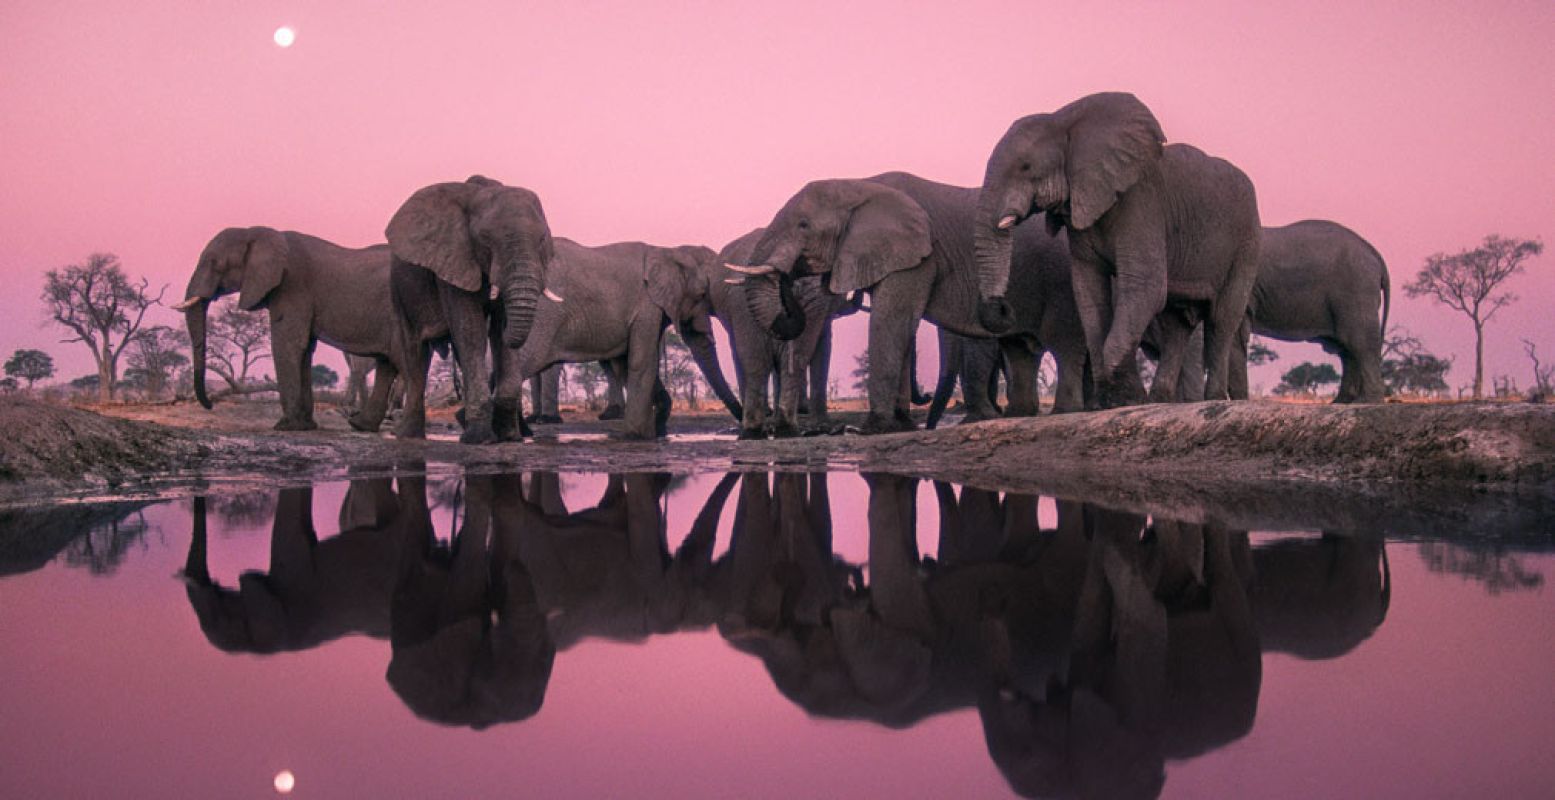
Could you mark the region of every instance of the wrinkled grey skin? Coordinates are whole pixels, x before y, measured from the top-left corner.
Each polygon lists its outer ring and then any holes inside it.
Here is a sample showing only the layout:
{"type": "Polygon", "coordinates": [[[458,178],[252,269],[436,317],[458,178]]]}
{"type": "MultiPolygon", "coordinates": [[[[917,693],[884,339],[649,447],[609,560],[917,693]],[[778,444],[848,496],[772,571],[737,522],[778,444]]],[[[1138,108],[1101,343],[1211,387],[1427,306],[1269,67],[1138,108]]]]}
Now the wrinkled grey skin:
{"type": "MultiPolygon", "coordinates": [[[[860,290],[870,293],[870,414],[863,427],[865,433],[911,430],[908,357],[919,318],[966,337],[989,338],[996,335],[980,323],[972,231],[977,214],[978,190],[933,182],[906,173],[894,172],[860,180],[823,180],[810,183],[783,205],[758,243],[749,262],[784,278],[822,275],[831,294],[840,296],[860,290]]],[[[1036,414],[1035,368],[1042,351],[1053,351],[1059,366],[1058,411],[1083,408],[1082,390],[1085,349],[1069,284],[1069,255],[1062,239],[1050,238],[1034,225],[1013,234],[1021,267],[1011,273],[1019,285],[1006,327],[998,334],[1012,373],[1010,384],[1020,390],[1010,400],[1010,416],[1036,414]]],[[[803,323],[784,310],[779,289],[783,284],[769,276],[752,283],[746,298],[756,319],[780,338],[797,335],[803,323]]]]}
{"type": "MultiPolygon", "coordinates": [[[[203,406],[212,407],[206,388],[207,318],[211,302],[227,294],[239,293],[238,306],[245,310],[268,310],[271,329],[271,352],[283,410],[276,430],[311,430],[317,427],[313,417],[312,356],[319,340],[352,354],[373,357],[392,382],[395,341],[390,327],[384,324],[391,311],[389,288],[390,255],[387,247],[348,248],[305,234],[262,227],[224,229],[207,244],[188,283],[184,301],[174,308],[183,311],[191,339],[195,394],[203,406]]],[[[376,430],[387,410],[387,384],[382,393],[375,393],[351,424],[359,430],[376,430]]]]}
{"type": "Polygon", "coordinates": [[[503,339],[520,342],[529,336],[554,253],[554,245],[539,198],[527,189],[507,186],[477,175],[461,183],[438,183],[419,190],[403,203],[388,224],[386,235],[394,257],[389,273],[398,348],[405,355],[400,370],[406,381],[406,409],[394,432],[401,438],[425,437],[425,394],[430,346],[450,341],[463,379],[463,443],[480,443],[520,438],[525,428],[518,414],[520,398],[516,351],[500,346],[503,339]],[[488,363],[488,346],[494,360],[488,363]]]}
{"type": "Polygon", "coordinates": [[[973,423],[1002,416],[997,400],[998,392],[998,375],[1002,365],[1002,354],[997,340],[967,338],[942,329],[938,333],[940,364],[938,380],[928,412],[926,428],[935,430],[959,379],[962,385],[963,401],[966,408],[962,423],[973,423]]]}
{"type": "MultiPolygon", "coordinates": [[[[520,382],[555,364],[610,360],[617,369],[625,360],[625,410],[622,434],[627,438],[646,439],[664,435],[670,400],[658,378],[659,355],[666,321],[676,327],[716,393],[732,409],[739,405],[720,373],[708,369],[718,361],[710,323],[709,279],[718,257],[710,248],[694,246],[667,248],[632,242],[589,247],[558,237],[546,288],[562,301],[543,296],[526,340],[504,334],[506,344],[517,349],[517,369],[503,379],[520,382]]],[[[505,389],[499,384],[498,395],[505,395],[505,389]]]]}
{"type": "Polygon", "coordinates": [[[802,332],[792,341],[777,340],[752,312],[748,297],[751,287],[759,287],[772,279],[746,277],[725,268],[723,264],[746,264],[767,229],[757,228],[725,246],[708,277],[710,307],[730,339],[741,394],[740,439],[765,438],[769,424],[774,437],[796,436],[800,431],[798,421],[801,394],[808,385],[811,423],[824,426],[827,415],[826,388],[829,377],[832,319],[857,312],[858,304],[826,291],[817,277],[787,282],[784,289],[802,323],[802,332]],[[777,389],[776,419],[768,421],[770,383],[777,389]]]}
{"type": "MultiPolygon", "coordinates": [[[[343,404],[346,410],[354,414],[364,409],[371,396],[368,380],[369,373],[373,373],[376,380],[378,361],[373,358],[347,354],[348,375],[343,404]]],[[[403,406],[403,383],[396,375],[389,389],[387,409],[392,410],[403,406]]]]}
{"type": "MultiPolygon", "coordinates": [[[[1264,228],[1258,274],[1248,307],[1248,321],[1252,333],[1283,341],[1318,343],[1342,359],[1343,375],[1334,403],[1381,403],[1386,392],[1381,375],[1382,349],[1390,303],[1390,280],[1384,259],[1370,243],[1341,224],[1323,220],[1306,220],[1282,227],[1264,228]]],[[[1239,336],[1240,357],[1231,360],[1230,389],[1233,398],[1247,398],[1246,351],[1249,333],[1244,329],[1239,336]]]]}
{"type": "MultiPolygon", "coordinates": [[[[1204,335],[1202,326],[1196,326],[1186,341],[1176,386],[1175,402],[1198,402],[1205,400],[1204,345],[1204,335]]],[[[1141,341],[1140,350],[1146,357],[1159,363],[1161,359],[1162,326],[1159,320],[1153,320],[1141,341]]],[[[1245,376],[1245,348],[1232,353],[1231,362],[1233,390],[1240,356],[1242,369],[1245,376]]],[[[1172,314],[1177,312],[1169,310],[1162,314],[1172,314]]]]}
{"type": "Polygon", "coordinates": [[[531,424],[556,424],[562,421],[559,415],[559,395],[562,366],[556,364],[530,379],[531,401],[531,413],[525,420],[531,424]]]}
{"type": "MultiPolygon", "coordinates": [[[[1106,93],[1085,97],[1052,113],[1031,115],[1015,121],[988,159],[976,225],[980,319],[993,331],[1008,328],[1011,275],[1009,225],[1044,211],[1050,228],[1067,230],[1073,260],[1073,288],[1086,338],[1100,406],[1129,403],[1125,373],[1151,320],[1169,306],[1186,309],[1206,324],[1207,398],[1228,397],[1228,361],[1257,273],[1260,224],[1252,181],[1233,165],[1186,145],[1161,146],[1165,138],[1151,111],[1130,94],[1106,93]]],[[[1151,400],[1172,400],[1188,329],[1184,315],[1164,316],[1162,377],[1152,387],[1151,400]]]]}

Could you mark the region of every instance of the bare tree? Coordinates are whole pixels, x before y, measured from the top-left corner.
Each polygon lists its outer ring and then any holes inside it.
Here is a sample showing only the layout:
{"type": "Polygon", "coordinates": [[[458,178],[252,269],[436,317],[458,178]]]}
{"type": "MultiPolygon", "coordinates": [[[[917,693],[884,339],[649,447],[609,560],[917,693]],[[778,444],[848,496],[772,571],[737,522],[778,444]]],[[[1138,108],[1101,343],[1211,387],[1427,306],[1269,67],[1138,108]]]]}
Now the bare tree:
{"type": "Polygon", "coordinates": [[[83,263],[47,271],[42,296],[53,322],[71,330],[76,335],[63,342],[83,342],[89,347],[97,364],[99,401],[112,402],[118,378],[118,359],[140,328],[150,306],[160,304],[166,285],[153,297],[148,294],[149,282],[143,277],[137,285],[126,277],[116,256],[110,253],[93,253],[83,263]]]}
{"type": "Polygon", "coordinates": [[[1515,293],[1497,290],[1501,284],[1514,275],[1524,271],[1524,261],[1543,252],[1541,241],[1511,239],[1492,234],[1478,247],[1450,255],[1438,253],[1427,258],[1425,266],[1404,289],[1409,297],[1427,296],[1438,303],[1459,311],[1470,317],[1475,333],[1475,367],[1472,396],[1477,400],[1483,397],[1483,328],[1497,311],[1517,300],[1515,293]]]}
{"type": "Polygon", "coordinates": [[[1532,363],[1535,381],[1530,398],[1541,402],[1550,396],[1552,389],[1552,379],[1555,379],[1555,365],[1542,366],[1536,352],[1536,345],[1530,340],[1525,338],[1521,340],[1525,353],[1532,363]]]}
{"type": "Polygon", "coordinates": [[[267,313],[260,311],[246,311],[233,302],[228,302],[211,320],[209,325],[207,359],[210,369],[222,378],[234,392],[242,392],[249,379],[249,373],[252,368],[269,357],[270,332],[267,313]]]}

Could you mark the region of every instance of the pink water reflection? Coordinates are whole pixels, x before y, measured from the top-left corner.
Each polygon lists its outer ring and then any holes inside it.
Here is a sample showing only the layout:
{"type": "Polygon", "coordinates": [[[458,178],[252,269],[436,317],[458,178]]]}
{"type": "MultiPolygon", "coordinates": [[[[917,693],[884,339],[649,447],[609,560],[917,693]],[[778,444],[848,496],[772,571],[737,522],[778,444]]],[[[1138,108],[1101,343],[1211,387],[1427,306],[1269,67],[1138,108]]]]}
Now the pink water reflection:
{"type": "MultiPolygon", "coordinates": [[[[630,637],[630,620],[614,619],[615,642],[568,624],[567,613],[604,608],[597,597],[576,596],[551,623],[559,638],[542,705],[531,717],[477,731],[417,719],[384,677],[394,656],[386,639],[358,634],[275,655],[228,654],[211,646],[175,573],[184,566],[192,519],[186,503],[147,508],[147,529],[107,579],[61,563],[0,581],[0,683],[7,724],[0,726],[0,794],[7,796],[273,796],[272,779],[282,769],[296,773],[295,796],[451,796],[533,794],[544,796],[1005,796],[1012,787],[995,763],[978,709],[964,703],[924,714],[903,705],[904,726],[813,717],[779,690],[764,661],[729,646],[761,632],[760,603],[725,604],[709,623],[680,632],[630,637]]],[[[1217,728],[1200,756],[1167,762],[1162,796],[1540,796],[1555,786],[1555,775],[1536,750],[1552,731],[1550,601],[1541,590],[1489,594],[1480,583],[1428,570],[1415,544],[1390,543],[1387,612],[1361,601],[1316,610],[1320,624],[1276,618],[1267,588],[1279,569],[1300,574],[1306,563],[1274,558],[1281,546],[1314,546],[1315,536],[1253,536],[1249,563],[1259,568],[1247,590],[1264,653],[1252,700],[1256,707],[1187,708],[1168,721],[1167,752],[1193,744],[1186,717],[1247,719],[1252,729],[1217,728]]],[[[934,486],[907,487],[916,514],[917,544],[942,582],[980,568],[978,552],[1010,539],[977,521],[989,509],[1033,508],[1027,500],[959,492],[956,521],[980,525],[944,529],[934,486]]],[[[839,473],[828,478],[832,552],[867,571],[876,617],[887,618],[893,554],[870,536],[871,495],[860,476],[839,473]]],[[[227,535],[222,518],[211,513],[208,564],[213,580],[235,588],[240,572],[271,567],[268,529],[227,535]]],[[[678,551],[722,475],[695,476],[660,498],[669,553],[678,551]]],[[[763,491],[742,485],[731,487],[710,559],[717,564],[752,551],[730,545],[737,510],[748,525],[763,491]]],[[[320,553],[332,539],[346,486],[317,486],[311,500],[320,553]]],[[[607,489],[604,476],[565,476],[555,494],[574,514],[592,507],[607,489]]],[[[1280,585],[1309,608],[1347,585],[1330,570],[1317,584],[1293,579],[1280,585]]],[[[1064,522],[1051,499],[1031,511],[1045,530],[1064,522]]],[[[450,537],[453,507],[430,513],[440,540],[450,537]]],[[[1523,568],[1548,573],[1549,556],[1522,555],[1523,568]]],[[[798,626],[806,613],[797,595],[785,613],[798,626]]],[[[1229,697],[1214,683],[1194,697],[1229,697]]],[[[783,563],[803,564],[791,546],[783,563]]],[[[781,486],[765,497],[783,503],[781,486]]]]}

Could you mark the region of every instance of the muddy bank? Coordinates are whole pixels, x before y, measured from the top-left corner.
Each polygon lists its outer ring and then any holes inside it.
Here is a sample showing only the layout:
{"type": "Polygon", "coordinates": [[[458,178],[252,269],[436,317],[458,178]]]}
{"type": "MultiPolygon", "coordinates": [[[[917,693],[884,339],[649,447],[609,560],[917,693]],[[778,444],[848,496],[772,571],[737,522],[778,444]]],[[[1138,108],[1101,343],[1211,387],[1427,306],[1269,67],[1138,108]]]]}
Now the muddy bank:
{"type": "Polygon", "coordinates": [[[540,470],[579,471],[809,469],[880,470],[999,489],[1042,492],[1193,518],[1211,514],[1228,522],[1247,516],[1271,524],[1342,527],[1359,516],[1381,516],[1407,528],[1411,520],[1451,518],[1473,504],[1473,519],[1489,514],[1522,528],[1541,523],[1546,502],[1555,495],[1555,407],[1498,404],[1335,406],[1262,402],[1151,406],[1094,413],[991,422],[881,437],[827,436],[764,442],[734,442],[727,415],[678,415],[665,442],[625,442],[606,439],[614,425],[592,421],[541,427],[535,441],[482,447],[458,445],[451,419],[434,418],[432,440],[411,442],[348,431],[342,416],[327,407],[317,414],[323,429],[299,434],[268,431],[278,412],[272,402],[227,403],[210,412],[193,405],[112,407],[104,411],[127,419],[13,399],[0,403],[0,422],[10,434],[0,446],[0,503],[35,502],[74,495],[206,491],[214,484],[298,482],[342,475],[454,465],[479,471],[540,470]]]}

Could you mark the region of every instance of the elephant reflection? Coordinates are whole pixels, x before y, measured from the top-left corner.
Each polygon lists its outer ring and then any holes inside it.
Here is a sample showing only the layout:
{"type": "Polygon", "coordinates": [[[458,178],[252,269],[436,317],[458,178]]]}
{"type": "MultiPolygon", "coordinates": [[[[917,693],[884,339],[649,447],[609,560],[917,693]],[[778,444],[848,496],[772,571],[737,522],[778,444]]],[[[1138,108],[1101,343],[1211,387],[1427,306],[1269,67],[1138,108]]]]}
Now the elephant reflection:
{"type": "Polygon", "coordinates": [[[763,478],[747,478],[728,559],[747,559],[742,572],[767,578],[745,582],[744,604],[766,613],[730,614],[719,628],[735,647],[760,656],[781,693],[813,715],[869,720],[897,728],[950,709],[976,707],[990,754],[1013,788],[1024,795],[1153,796],[1163,787],[1165,760],[1193,757],[1246,735],[1256,715],[1263,646],[1328,657],[1353,647],[1380,623],[1388,592],[1381,542],[1327,537],[1253,549],[1246,534],[1213,524],[1186,524],[1059,501],[1057,529],[1039,528],[1034,497],[936,485],[941,524],[938,558],[920,557],[916,542],[916,480],[886,475],[865,475],[870,491],[868,585],[830,560],[830,552],[809,546],[829,524],[798,491],[785,491],[783,476],[769,499],[763,478]],[[807,520],[811,530],[780,530],[771,520],[807,520]]]}
{"type": "Polygon", "coordinates": [[[311,487],[280,489],[272,529],[268,572],[244,572],[235,590],[220,586],[209,575],[206,498],[195,498],[193,535],[183,575],[189,600],[210,643],[229,652],[270,653],[308,649],[354,632],[382,638],[389,633],[388,600],[396,579],[396,546],[380,530],[399,516],[399,502],[389,478],[352,481],[340,512],[340,533],[320,542],[313,527],[311,487]]]}

